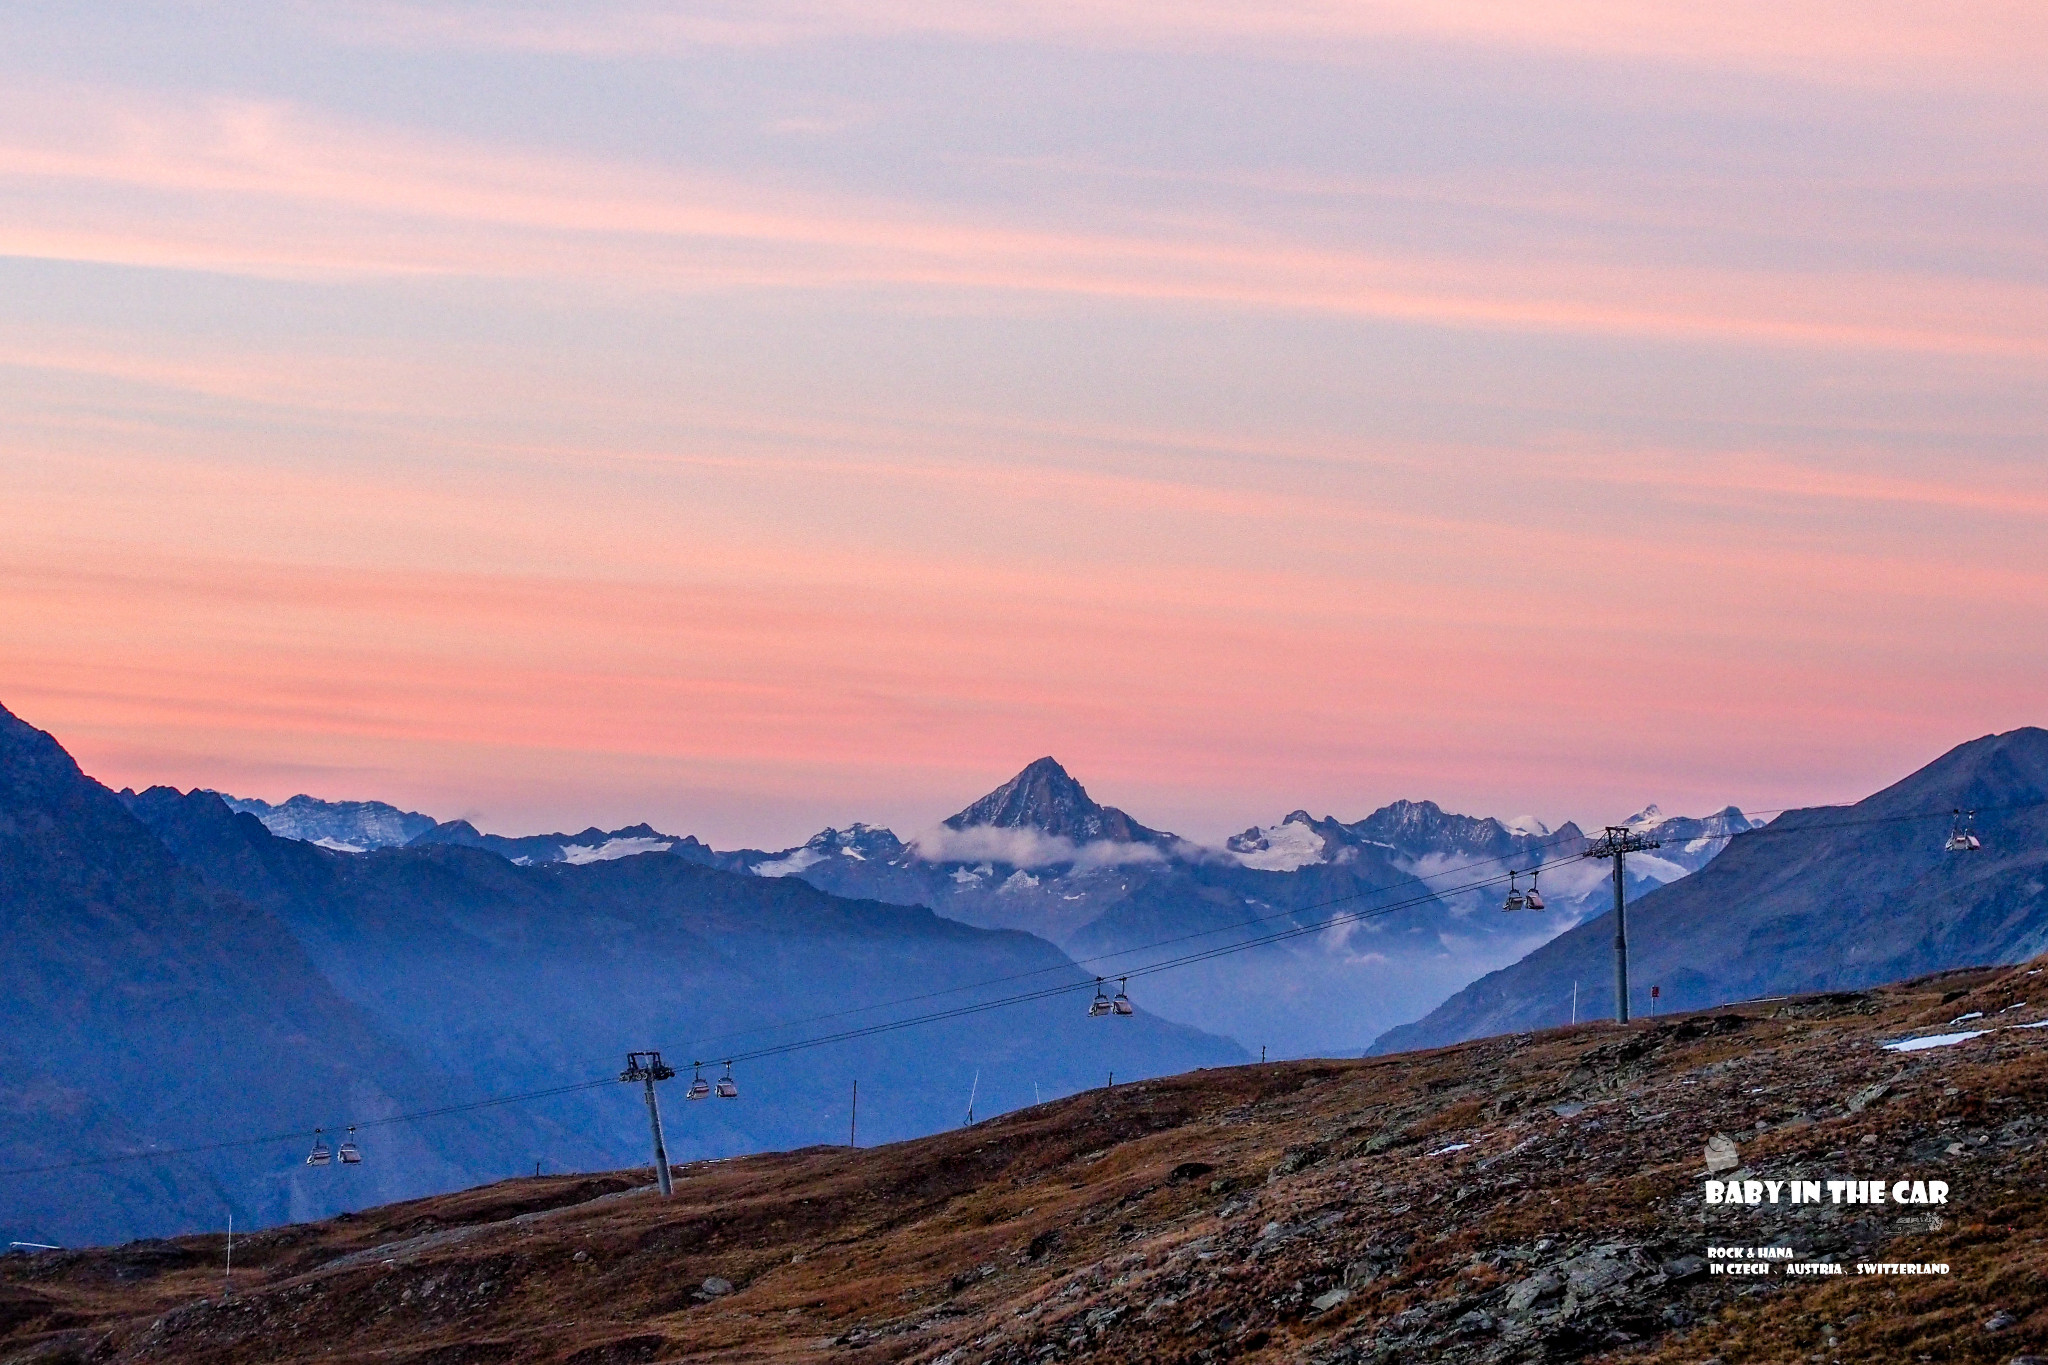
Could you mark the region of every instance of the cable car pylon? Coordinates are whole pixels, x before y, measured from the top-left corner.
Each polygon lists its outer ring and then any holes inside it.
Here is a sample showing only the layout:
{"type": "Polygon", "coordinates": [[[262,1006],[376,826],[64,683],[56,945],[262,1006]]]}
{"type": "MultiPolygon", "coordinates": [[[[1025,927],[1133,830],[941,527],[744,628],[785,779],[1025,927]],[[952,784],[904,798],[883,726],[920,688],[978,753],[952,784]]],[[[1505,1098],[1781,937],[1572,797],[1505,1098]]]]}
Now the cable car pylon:
{"type": "Polygon", "coordinates": [[[672,1068],[664,1064],[659,1051],[629,1052],[626,1067],[619,1076],[621,1082],[642,1082],[645,1089],[645,1100],[649,1116],[653,1155],[659,1188],[663,1197],[672,1195],[672,1181],[655,1087],[656,1082],[671,1079],[677,1074],[672,1068]]]}
{"type": "Polygon", "coordinates": [[[1638,833],[1624,826],[1608,826],[1600,840],[1590,843],[1582,855],[1587,859],[1613,859],[1613,886],[1615,918],[1616,1022],[1629,1022],[1624,865],[1627,852],[1645,851],[1661,847],[1661,842],[1638,833]]]}

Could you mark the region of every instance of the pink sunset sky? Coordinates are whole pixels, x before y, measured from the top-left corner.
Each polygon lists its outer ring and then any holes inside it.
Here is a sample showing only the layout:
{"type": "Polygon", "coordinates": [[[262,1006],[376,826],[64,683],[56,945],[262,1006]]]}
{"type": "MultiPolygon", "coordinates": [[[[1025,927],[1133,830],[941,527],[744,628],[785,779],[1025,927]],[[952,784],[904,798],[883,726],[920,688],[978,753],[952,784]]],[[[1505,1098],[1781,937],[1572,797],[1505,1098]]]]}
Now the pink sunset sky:
{"type": "Polygon", "coordinates": [[[0,703],[56,735],[104,782],[386,800],[509,833],[644,821],[726,845],[780,846],[856,818],[919,830],[1047,752],[1145,822],[1210,840],[1301,806],[1351,819],[1399,796],[1555,821],[1854,799],[1976,735],[2048,720],[2048,14],[2038,3],[1725,3],[908,3],[92,5],[27,1],[0,14],[0,703]]]}

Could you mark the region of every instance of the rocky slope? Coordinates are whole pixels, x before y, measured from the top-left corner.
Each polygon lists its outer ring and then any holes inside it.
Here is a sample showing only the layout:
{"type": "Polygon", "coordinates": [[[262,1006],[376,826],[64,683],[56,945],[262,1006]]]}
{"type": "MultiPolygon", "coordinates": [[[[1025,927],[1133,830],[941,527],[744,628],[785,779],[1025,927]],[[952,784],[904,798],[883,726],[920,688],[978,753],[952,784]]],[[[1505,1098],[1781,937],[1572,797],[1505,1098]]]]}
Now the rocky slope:
{"type": "Polygon", "coordinates": [[[107,1362],[549,1362],[561,1365],[691,1361],[880,1362],[1234,1361],[1345,1362],[2010,1362],[2048,1345],[2048,1044],[2039,968],[1966,971],[1898,986],[1638,1022],[1517,1035],[1399,1058],[1239,1067],[1102,1090],[877,1151],[821,1148],[680,1167],[673,1199],[651,1193],[648,1172],[526,1180],[261,1234],[236,1246],[236,1293],[221,1294],[221,1237],[0,1258],[0,1360],[107,1362]],[[1706,1206],[1709,1147],[1726,1178],[1946,1181],[1947,1204],[1706,1206]],[[1709,1247],[1789,1246],[1799,1262],[1844,1265],[1844,1276],[1710,1274],[1709,1247]],[[1946,1264],[1946,1276],[1862,1276],[1862,1263],[1946,1264]],[[1960,1035],[1959,1041],[1902,1052],[1884,1043],[1960,1035]]]}
{"type": "MultiPolygon", "coordinates": [[[[1650,986],[1660,985],[1665,1009],[1776,994],[1857,987],[1964,963],[2019,960],[2048,949],[2048,731],[2030,727],[1969,742],[1855,806],[1789,811],[1764,829],[1739,835],[1701,872],[1632,901],[1628,914],[1633,1011],[1648,1011],[1650,986]],[[1982,849],[1964,854],[1944,851],[1952,807],[1975,808],[1982,849]]],[[[1420,1020],[1380,1037],[1373,1050],[1387,1052],[1565,1022],[1577,981],[1580,1017],[1613,1013],[1612,911],[1548,942],[1523,960],[1472,983],[1420,1020]]]]}

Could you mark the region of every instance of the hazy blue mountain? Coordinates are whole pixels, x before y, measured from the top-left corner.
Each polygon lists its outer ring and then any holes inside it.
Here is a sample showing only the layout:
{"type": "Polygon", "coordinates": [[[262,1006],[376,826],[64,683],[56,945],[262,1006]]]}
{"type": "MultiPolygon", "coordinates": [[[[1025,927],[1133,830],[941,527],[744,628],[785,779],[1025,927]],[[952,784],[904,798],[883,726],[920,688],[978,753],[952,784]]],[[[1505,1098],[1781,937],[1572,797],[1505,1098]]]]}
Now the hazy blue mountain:
{"type": "MultiPolygon", "coordinates": [[[[658,1047],[675,1062],[712,1062],[769,1045],[947,1006],[1086,979],[1055,946],[1026,934],[978,929],[915,907],[840,899],[801,882],[729,873],[668,852],[521,866],[485,849],[434,842],[350,856],[279,838],[207,795],[157,788],[133,798],[133,807],[193,873],[286,924],[330,983],[383,1030],[457,1079],[460,1094],[489,1094],[549,1087],[616,1072],[630,1048],[658,1047]],[[876,1005],[990,981],[1000,984],[885,1010],[876,1005]]],[[[982,1114],[1100,1083],[1110,1071],[1133,1078],[1242,1059],[1235,1044],[1147,1015],[1089,1020],[1083,994],[739,1065],[749,1103],[691,1105],[676,1111],[669,1142],[678,1159],[843,1139],[849,1089],[861,1080],[861,1132],[877,1141],[931,1131],[961,1117],[977,1070],[982,1114]]],[[[553,1164],[630,1163],[645,1149],[645,1116],[622,1087],[560,1096],[518,1110],[550,1122],[527,1146],[553,1164]],[[554,1134],[573,1134],[580,1146],[563,1147],[554,1134]]]]}
{"type": "Polygon", "coordinates": [[[314,843],[341,851],[361,852],[380,847],[399,846],[435,827],[438,822],[431,816],[405,810],[381,801],[325,801],[301,793],[278,805],[257,799],[218,794],[231,811],[255,815],[273,834],[314,843]]]}
{"type": "Polygon", "coordinates": [[[191,1157],[35,1174],[0,1174],[0,1238],[68,1244],[219,1226],[232,1208],[242,1225],[316,1216],[504,1174],[503,1128],[488,1115],[451,1119],[435,1134],[380,1130],[377,1163],[350,1170],[309,1170],[301,1162],[315,1124],[375,1118],[452,1095],[453,1081],[404,1051],[329,985],[293,934],[277,919],[189,873],[119,799],[84,774],[53,739],[0,708],[0,994],[8,1002],[8,1027],[0,1037],[0,1172],[266,1133],[292,1134],[282,1141],[191,1157]]]}
{"type": "MultiPolygon", "coordinates": [[[[2048,730],[2027,728],[1971,741],[1855,806],[1790,811],[1761,829],[1739,834],[1703,870],[1632,902],[1628,911],[1633,1012],[1646,1012],[1651,985],[1661,986],[1663,1008],[1687,1009],[1757,996],[1860,987],[1956,966],[2022,961],[2048,946],[2048,730]],[[1951,807],[1976,808],[1981,851],[1945,852],[1951,807]]],[[[1610,1017],[1614,1008],[1611,910],[1468,986],[1416,1022],[1389,1031],[1373,1044],[1373,1052],[1406,1050],[1567,1022],[1576,980],[1581,1017],[1610,1017]]]]}
{"type": "MultiPolygon", "coordinates": [[[[521,866],[489,850],[440,842],[350,854],[279,836],[210,792],[112,793],[83,775],[53,739],[0,710],[0,979],[12,1027],[0,1041],[0,1173],[0,1228],[9,1238],[72,1244],[219,1226],[231,1208],[241,1226],[318,1216],[532,1169],[611,1167],[646,1160],[645,1113],[634,1090],[615,1081],[628,1049],[658,1047],[679,1064],[727,1057],[942,1006],[968,1005],[1020,990],[1089,982],[1054,945],[1021,933],[980,930],[919,908],[839,899],[802,883],[722,872],[671,851],[521,866]],[[201,1155],[33,1174],[27,1168],[266,1134],[273,1139],[201,1155]],[[347,1122],[364,1122],[362,1166],[309,1168],[302,1161],[316,1124],[336,1139],[347,1122]],[[589,1082],[593,1087],[512,1105],[376,1127],[376,1120],[513,1093],[589,1082]]],[[[668,1086],[670,1152],[678,1159],[844,1139],[848,1090],[860,1079],[862,1140],[890,1140],[958,1122],[975,1081],[982,1115],[1100,1083],[1242,1060],[1236,1045],[1154,1017],[1089,1019],[1086,992],[738,1064],[743,1099],[692,1104],[668,1086]]]]}
{"type": "MultiPolygon", "coordinates": [[[[826,830],[796,849],[720,854],[725,863],[770,878],[796,877],[838,894],[925,905],[962,922],[1025,930],[1053,940],[1093,970],[1112,976],[1144,963],[1298,929],[1340,912],[1370,911],[1358,921],[1146,978],[1134,989],[1165,1014],[1286,1055],[1350,1051],[1396,1022],[1421,1012],[1485,971],[1509,962],[1603,907],[1609,892],[1600,868],[1567,862],[1544,874],[1549,909],[1541,914],[1502,915],[1505,887],[1460,890],[1465,883],[1581,850],[1580,831],[1446,813],[1432,802],[1397,802],[1351,824],[1297,810],[1272,827],[1254,827],[1212,849],[1146,826],[1119,809],[1100,804],[1053,759],[1042,757],[1000,787],[910,841],[869,825],[826,830]]],[[[1672,858],[1631,867],[1631,890],[1640,893],[1698,867],[1748,821],[1732,808],[1706,820],[1666,821],[1653,806],[1633,820],[1671,831],[1672,858]]]]}
{"type": "MultiPolygon", "coordinates": [[[[1397,801],[1350,823],[1297,809],[1275,825],[1248,829],[1217,848],[1200,846],[1096,801],[1055,759],[1045,756],[967,807],[909,839],[865,823],[825,830],[795,849],[716,852],[692,837],[663,833],[649,826],[516,837],[482,834],[464,820],[434,826],[411,842],[484,848],[522,865],[595,862],[652,851],[770,879],[793,878],[836,895],[930,908],[979,927],[1019,929],[1046,938],[1108,976],[1180,951],[1211,949],[1305,926],[1334,911],[1373,910],[1360,921],[1146,980],[1147,1000],[1171,1017],[1288,1055],[1347,1051],[1606,907],[1610,890],[1601,869],[1570,860],[1585,842],[1575,824],[1553,831],[1527,817],[1505,820],[1446,812],[1431,801],[1397,801]],[[1547,861],[1542,914],[1499,915],[1505,889],[1470,882],[1547,861]]],[[[1658,831],[1666,847],[1630,864],[1629,891],[1635,896],[1694,871],[1751,822],[1733,807],[1703,819],[1669,818],[1652,805],[1624,823],[1658,831]]]]}

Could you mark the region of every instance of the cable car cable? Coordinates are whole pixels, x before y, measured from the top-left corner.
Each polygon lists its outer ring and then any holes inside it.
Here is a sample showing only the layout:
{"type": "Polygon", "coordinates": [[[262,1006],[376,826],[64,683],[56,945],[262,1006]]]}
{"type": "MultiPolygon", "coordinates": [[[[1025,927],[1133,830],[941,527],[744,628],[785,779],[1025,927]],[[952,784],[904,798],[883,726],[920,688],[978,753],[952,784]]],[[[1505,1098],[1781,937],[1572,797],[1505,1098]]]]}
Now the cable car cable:
{"type": "MultiPolygon", "coordinates": [[[[1313,923],[1148,964],[1118,974],[1125,979],[1148,976],[1396,912],[1448,896],[1499,885],[1511,874],[1501,873],[1452,887],[1429,888],[1427,880],[1414,877],[1426,893],[1384,906],[1339,915],[1313,923]]],[[[731,1055],[729,1064],[762,1059],[1092,989],[1093,979],[1062,984],[1005,997],[731,1055]]],[[[0,1177],[42,1174],[165,1157],[197,1155],[300,1140],[306,1131],[301,1126],[288,1132],[173,1148],[161,1148],[24,1168],[0,1169],[0,1177]]],[[[383,1127],[608,1087],[617,1081],[608,1074],[601,1078],[355,1122],[358,1128],[383,1127]]],[[[1862,819],[1753,829],[1726,836],[1701,836],[1726,841],[1769,835],[1809,835],[1829,830],[1952,818],[1953,810],[1869,817],[1862,819]]],[[[1384,893],[1388,888],[1371,888],[1324,902],[1149,946],[1163,946],[1384,893]]],[[[2048,799],[1974,808],[1978,815],[2048,807],[2048,799]]],[[[978,984],[996,984],[1078,964],[1071,963],[978,984]]],[[[1538,868],[1580,860],[1580,854],[1539,861],[1538,868]]],[[[1779,815],[1829,807],[1801,807],[1777,811],[1779,815]]],[[[1507,860],[1498,857],[1472,861],[1468,867],[1507,860]]],[[[977,988],[969,985],[911,1000],[977,988]]],[[[1101,957],[1122,956],[1147,949],[1134,948],[1101,957]]],[[[1542,842],[1555,843],[1571,836],[1559,835],[1542,842]]],[[[1511,857],[1527,858],[1527,847],[1511,857]]],[[[842,1014],[885,1006],[869,1006],[842,1014]]]]}

